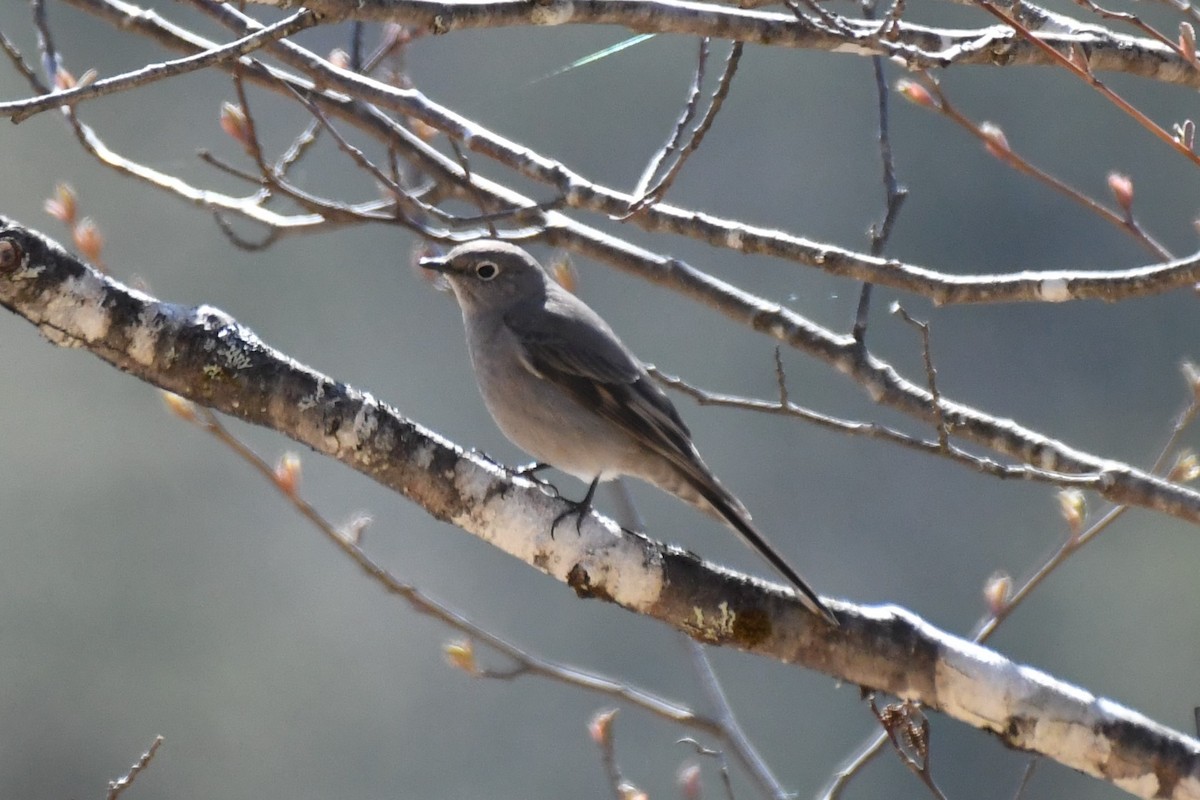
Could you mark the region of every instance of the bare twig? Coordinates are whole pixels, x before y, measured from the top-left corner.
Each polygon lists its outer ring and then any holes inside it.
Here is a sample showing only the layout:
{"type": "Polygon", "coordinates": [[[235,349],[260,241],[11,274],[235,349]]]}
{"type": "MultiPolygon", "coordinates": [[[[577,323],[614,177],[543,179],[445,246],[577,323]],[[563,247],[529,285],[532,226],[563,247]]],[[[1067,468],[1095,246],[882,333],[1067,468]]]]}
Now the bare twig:
{"type": "Polygon", "coordinates": [[[1031,757],[1028,762],[1013,797],[1013,800],[1022,800],[1023,797],[1031,781],[1039,761],[1038,757],[1031,757]]]}
{"type": "MultiPolygon", "coordinates": [[[[486,213],[490,205],[472,177],[469,159],[460,146],[458,140],[450,139],[449,143],[457,161],[463,173],[467,187],[474,197],[481,214],[486,213]]],[[[489,234],[493,239],[499,235],[493,219],[489,218],[485,221],[489,234]]]]}
{"type": "Polygon", "coordinates": [[[892,304],[892,312],[902,318],[905,322],[918,330],[922,340],[922,355],[928,391],[930,392],[939,446],[943,451],[949,448],[947,427],[942,409],[942,399],[937,384],[937,373],[933,361],[931,352],[930,327],[928,322],[915,319],[897,302],[892,304]]]}
{"type": "Polygon", "coordinates": [[[1185,147],[1164,129],[1096,77],[1082,48],[1075,44],[1070,45],[1069,51],[1075,58],[1063,54],[1047,43],[1016,19],[1006,14],[990,0],[974,0],[978,5],[1001,21],[1009,25],[1043,52],[1051,61],[1066,69],[1093,88],[1102,96],[1175,151],[1189,160],[1196,166],[1200,166],[1200,155],[1185,147]]]}
{"type": "Polygon", "coordinates": [[[784,0],[784,5],[800,19],[806,19],[802,6],[810,11],[816,16],[819,23],[825,25],[830,31],[849,36],[853,36],[857,34],[850,25],[843,21],[842,17],[827,10],[816,0],[784,0]]]}
{"type": "MultiPolygon", "coordinates": [[[[836,275],[913,292],[939,303],[988,302],[1056,302],[1089,298],[1115,300],[1189,287],[1200,280],[1200,255],[1168,264],[1114,271],[1061,270],[973,276],[953,275],[816,243],[769,228],[757,227],[659,203],[642,210],[632,221],[651,231],[680,233],[743,252],[763,254],[818,267],[836,275]]],[[[412,117],[470,143],[471,149],[485,153],[529,177],[555,186],[568,205],[618,217],[626,213],[633,198],[590,182],[561,165],[514,144],[427,100],[417,91],[384,86],[331,66],[287,40],[274,44],[271,51],[298,68],[313,70],[316,82],[412,117]]],[[[212,47],[211,43],[163,24],[150,12],[131,18],[112,0],[66,0],[154,38],[167,46],[185,49],[212,47]]],[[[433,167],[439,156],[411,137],[411,133],[371,112],[364,116],[362,102],[350,107],[330,94],[320,98],[326,111],[353,120],[377,135],[385,124],[389,136],[409,137],[403,144],[425,167],[433,167]]],[[[118,158],[108,150],[104,163],[168,188],[177,180],[118,158]]],[[[228,6],[191,0],[227,23],[242,26],[241,34],[257,25],[228,6]]],[[[557,229],[573,231],[565,244],[611,261],[613,250],[578,242],[579,229],[552,217],[557,229]]],[[[214,193],[211,197],[183,183],[178,187],[188,199],[208,207],[221,202],[229,210],[238,209],[239,202],[214,193]]],[[[295,232],[319,230],[323,220],[273,215],[279,224],[295,232]]],[[[499,192],[509,207],[536,205],[526,197],[479,179],[490,193],[499,192]]],[[[246,69],[246,77],[278,89],[278,71],[269,75],[256,67],[246,69]]],[[[242,210],[259,221],[268,216],[265,210],[241,204],[242,210]]]]}
{"type": "MultiPolygon", "coordinates": [[[[1071,533],[1059,548],[1034,571],[1000,608],[994,610],[978,623],[972,637],[974,641],[986,642],[1002,622],[1051,574],[1077,551],[1109,527],[1129,510],[1129,506],[1115,506],[1085,530],[1071,533]]],[[[1200,414],[1200,401],[1194,395],[1192,400],[1184,410],[1176,417],[1167,440],[1151,468],[1152,472],[1161,472],[1167,459],[1185,430],[1200,414]]]]}
{"type": "Polygon", "coordinates": [[[589,733],[600,752],[601,760],[614,800],[629,800],[629,794],[626,790],[627,785],[622,775],[615,753],[615,719],[618,712],[615,708],[596,712],[589,724],[589,733]]]}
{"type": "Polygon", "coordinates": [[[97,80],[89,84],[21,100],[0,103],[0,116],[8,116],[15,122],[20,122],[33,115],[49,109],[75,105],[88,100],[145,86],[154,82],[212,66],[226,61],[235,60],[274,41],[294,34],[317,24],[319,18],[305,8],[292,15],[228,44],[172,61],[149,65],[111,78],[97,80]]]}
{"type": "MultiPolygon", "coordinates": [[[[705,112],[685,144],[679,148],[674,162],[653,185],[635,192],[635,200],[630,204],[629,216],[635,215],[648,206],[662,199],[682,170],[683,165],[691,155],[697,151],[703,139],[714,122],[728,95],[742,55],[743,43],[736,41],[732,44],[722,73],[705,112]]],[[[691,98],[680,120],[680,124],[652,167],[656,168],[658,163],[676,148],[678,133],[695,112],[691,98]]],[[[703,64],[707,57],[707,45],[701,55],[701,66],[697,69],[696,88],[703,76],[703,64]]],[[[648,184],[652,173],[648,171],[642,180],[648,184]]]]}
{"type": "MultiPolygon", "coordinates": [[[[408,37],[399,36],[399,26],[386,26],[384,37],[376,49],[363,60],[361,52],[365,26],[361,23],[354,23],[351,33],[352,47],[350,57],[352,71],[365,74],[369,74],[393,52],[408,42],[408,37]]],[[[275,172],[284,174],[306,154],[316,142],[321,125],[319,120],[314,119],[293,140],[286,151],[281,155],[274,167],[275,172]]]]}
{"type": "Polygon", "coordinates": [[[679,743],[691,745],[697,754],[703,756],[715,759],[717,762],[727,800],[735,800],[731,777],[725,757],[723,752],[703,746],[700,742],[689,737],[680,738],[679,743]]]}
{"type": "Polygon", "coordinates": [[[1097,5],[1091,0],[1074,0],[1078,5],[1107,20],[1112,20],[1124,22],[1141,31],[1151,38],[1172,49],[1183,59],[1191,62],[1194,67],[1200,68],[1200,63],[1197,63],[1195,53],[1188,54],[1177,42],[1166,36],[1152,26],[1146,23],[1139,16],[1126,12],[1118,12],[1105,9],[1097,5]]]}
{"type": "MultiPolygon", "coordinates": [[[[777,800],[787,800],[791,796],[776,777],[740,724],[702,644],[689,639],[686,644],[697,680],[706,699],[725,735],[725,739],[739,756],[748,773],[761,792],[777,800]]],[[[722,757],[722,771],[724,764],[722,757]]]]}
{"type": "Polygon", "coordinates": [[[498,679],[511,679],[522,676],[538,676],[625,702],[661,718],[719,736],[723,734],[716,720],[697,713],[682,704],[658,696],[623,682],[536,656],[501,637],[479,626],[463,615],[428,596],[415,587],[400,580],[370,557],[362,548],[358,532],[334,525],[300,495],[295,486],[281,480],[277,468],[258,455],[225,427],[211,410],[194,406],[181,398],[169,398],[169,405],[176,414],[209,433],[271,483],[300,514],[389,594],[400,597],[416,612],[434,619],[507,657],[515,663],[509,670],[479,671],[480,676],[498,679]]]}
{"type": "Polygon", "coordinates": [[[1055,485],[1079,488],[1098,488],[1103,480],[1098,474],[1079,474],[1059,473],[1040,469],[1031,465],[1001,464],[991,459],[972,454],[949,442],[944,448],[940,442],[924,440],[882,424],[834,417],[793,403],[789,400],[781,366],[777,361],[777,377],[780,387],[780,400],[772,401],[711,392],[650,366],[650,373],[662,384],[686,394],[703,406],[727,407],[793,417],[849,435],[881,440],[932,455],[945,457],[977,471],[1002,479],[1038,481],[1055,485]]]}
{"type": "Polygon", "coordinates": [[[109,782],[106,800],[116,800],[135,782],[137,778],[150,764],[165,739],[161,736],[156,736],[151,745],[131,767],[127,774],[116,780],[109,782]]]}
{"type": "MultiPolygon", "coordinates": [[[[996,605],[977,623],[971,636],[972,642],[985,643],[1005,620],[1057,569],[1080,548],[1114,523],[1128,510],[1128,506],[1115,506],[1085,530],[1073,532],[1059,548],[1038,566],[1022,584],[996,605]]],[[[1168,437],[1151,466],[1151,472],[1161,472],[1184,432],[1200,414],[1200,375],[1189,365],[1185,365],[1184,374],[1189,383],[1192,399],[1173,421],[1168,437]]],[[[882,734],[865,742],[835,774],[820,796],[821,800],[837,800],[851,780],[880,752],[887,741],[886,736],[882,734]]],[[[1027,780],[1032,771],[1032,765],[1026,772],[1027,780]]]]}
{"type": "MultiPolygon", "coordinates": [[[[882,170],[882,179],[885,195],[885,208],[882,220],[870,227],[870,254],[875,257],[882,255],[901,208],[907,196],[907,190],[897,179],[890,135],[889,92],[883,69],[883,59],[876,55],[871,60],[877,103],[878,135],[877,139],[882,170]]],[[[871,282],[863,282],[852,329],[852,336],[859,347],[865,348],[872,287],[871,282]]],[[[901,7],[900,0],[896,0],[883,25],[897,22],[901,7]]],[[[862,4],[865,18],[873,18],[875,0],[868,0],[862,4]]]]}
{"type": "Polygon", "coordinates": [[[938,81],[931,73],[924,73],[925,83],[923,87],[905,78],[896,85],[901,93],[921,106],[937,111],[980,140],[987,152],[1007,166],[1040,182],[1130,235],[1156,257],[1164,261],[1174,258],[1169,250],[1145,231],[1129,211],[1123,213],[1114,210],[1030,162],[1013,149],[999,126],[988,122],[977,124],[960,111],[951,102],[938,81]],[[921,87],[931,92],[927,102],[920,92],[921,87]]]}
{"type": "MultiPolygon", "coordinates": [[[[713,715],[712,721],[720,732],[716,738],[728,748],[763,794],[776,800],[786,800],[789,796],[762,756],[758,748],[741,727],[726,696],[704,647],[696,641],[689,639],[684,642],[689,658],[713,715]]],[[[617,517],[619,523],[627,530],[644,530],[645,526],[624,478],[612,482],[621,512],[617,517]]],[[[720,758],[723,779],[728,785],[729,777],[722,752],[720,758]]]]}
{"type": "Polygon", "coordinates": [[[631,206],[631,212],[646,203],[649,189],[652,181],[658,174],[663,164],[670,155],[675,153],[688,126],[694,118],[698,110],[702,86],[710,53],[711,40],[706,36],[699,40],[698,46],[697,65],[684,107],[667,141],[658,151],[644,170],[633,192],[633,196],[637,198],[631,206]]]}

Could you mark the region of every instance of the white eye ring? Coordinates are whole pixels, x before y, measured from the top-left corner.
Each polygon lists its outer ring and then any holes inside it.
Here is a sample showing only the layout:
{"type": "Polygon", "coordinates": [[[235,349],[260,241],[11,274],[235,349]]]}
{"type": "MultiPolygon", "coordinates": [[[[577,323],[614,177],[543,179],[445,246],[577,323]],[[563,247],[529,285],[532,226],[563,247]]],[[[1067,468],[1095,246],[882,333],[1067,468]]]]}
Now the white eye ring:
{"type": "Polygon", "coordinates": [[[494,262],[488,261],[483,261],[476,265],[475,270],[476,275],[482,280],[488,281],[494,278],[500,272],[497,266],[494,262]]]}

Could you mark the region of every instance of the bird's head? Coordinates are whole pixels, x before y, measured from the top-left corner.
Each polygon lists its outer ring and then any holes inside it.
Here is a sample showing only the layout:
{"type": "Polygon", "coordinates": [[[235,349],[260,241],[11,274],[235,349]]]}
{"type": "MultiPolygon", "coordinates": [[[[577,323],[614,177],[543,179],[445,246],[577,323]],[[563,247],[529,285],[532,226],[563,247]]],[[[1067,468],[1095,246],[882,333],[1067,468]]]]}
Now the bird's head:
{"type": "Polygon", "coordinates": [[[542,300],[545,296],[548,276],[535,259],[523,249],[507,242],[490,239],[481,239],[458,245],[441,257],[420,259],[420,267],[440,273],[446,277],[460,305],[468,311],[505,310],[519,303],[542,300]]]}

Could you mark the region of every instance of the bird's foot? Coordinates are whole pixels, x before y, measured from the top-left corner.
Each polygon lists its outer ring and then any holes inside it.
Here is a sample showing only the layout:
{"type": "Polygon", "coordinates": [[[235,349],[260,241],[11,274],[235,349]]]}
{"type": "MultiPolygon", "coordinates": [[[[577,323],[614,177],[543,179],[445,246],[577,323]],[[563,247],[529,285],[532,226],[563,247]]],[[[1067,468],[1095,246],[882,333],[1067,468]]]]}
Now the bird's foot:
{"type": "Polygon", "coordinates": [[[559,489],[547,480],[538,477],[537,473],[551,467],[551,465],[540,461],[508,469],[513,476],[528,480],[536,484],[541,488],[550,490],[557,499],[561,496],[559,489]]]}
{"type": "Polygon", "coordinates": [[[577,519],[576,526],[577,534],[581,535],[582,520],[592,510],[590,503],[578,502],[572,501],[562,498],[570,506],[568,509],[556,516],[552,523],[550,531],[551,538],[554,538],[555,532],[558,524],[570,516],[575,515],[577,519]]]}
{"type": "Polygon", "coordinates": [[[581,535],[583,519],[592,511],[592,502],[596,488],[599,482],[599,478],[595,478],[590,485],[585,497],[580,501],[572,501],[562,498],[564,502],[568,504],[568,509],[561,513],[553,520],[550,531],[552,539],[558,524],[568,517],[575,515],[577,519],[576,523],[577,535],[581,535]]]}
{"type": "Polygon", "coordinates": [[[544,482],[537,478],[537,473],[548,469],[552,466],[545,462],[536,461],[528,464],[510,468],[509,470],[513,475],[535,481],[544,482]]]}

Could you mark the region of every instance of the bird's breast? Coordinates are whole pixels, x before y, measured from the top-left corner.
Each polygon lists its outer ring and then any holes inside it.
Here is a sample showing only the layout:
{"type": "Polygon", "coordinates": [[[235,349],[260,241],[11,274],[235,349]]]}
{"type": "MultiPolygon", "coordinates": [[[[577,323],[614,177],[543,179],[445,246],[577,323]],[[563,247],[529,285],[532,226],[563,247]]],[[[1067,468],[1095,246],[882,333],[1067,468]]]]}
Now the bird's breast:
{"type": "Polygon", "coordinates": [[[521,345],[503,325],[489,328],[477,328],[469,333],[468,340],[471,358],[482,397],[492,417],[508,439],[532,456],[582,480],[590,481],[597,477],[605,480],[632,472],[623,465],[636,463],[640,448],[625,431],[583,405],[551,379],[533,372],[521,356],[521,345]]]}

